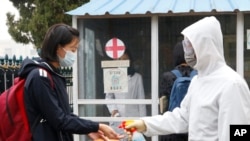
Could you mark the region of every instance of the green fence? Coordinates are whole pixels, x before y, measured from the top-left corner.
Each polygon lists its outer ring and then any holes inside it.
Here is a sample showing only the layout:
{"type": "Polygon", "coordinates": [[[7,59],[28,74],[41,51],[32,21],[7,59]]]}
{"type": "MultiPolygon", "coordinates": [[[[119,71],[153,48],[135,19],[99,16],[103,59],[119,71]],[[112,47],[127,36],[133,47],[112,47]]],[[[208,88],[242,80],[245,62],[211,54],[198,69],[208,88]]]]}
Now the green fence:
{"type": "MultiPolygon", "coordinates": [[[[0,58],[0,93],[1,93],[10,87],[11,87],[14,81],[14,78],[17,76],[18,72],[18,71],[23,60],[23,57],[21,56],[18,58],[17,59],[15,55],[12,57],[10,57],[7,55],[6,54],[4,58],[0,58]]],[[[66,78],[66,81],[67,91],[69,95],[69,102],[72,108],[73,104],[73,92],[72,85],[73,87],[72,74],[72,67],[65,67],[60,69],[60,73],[66,78]]]]}

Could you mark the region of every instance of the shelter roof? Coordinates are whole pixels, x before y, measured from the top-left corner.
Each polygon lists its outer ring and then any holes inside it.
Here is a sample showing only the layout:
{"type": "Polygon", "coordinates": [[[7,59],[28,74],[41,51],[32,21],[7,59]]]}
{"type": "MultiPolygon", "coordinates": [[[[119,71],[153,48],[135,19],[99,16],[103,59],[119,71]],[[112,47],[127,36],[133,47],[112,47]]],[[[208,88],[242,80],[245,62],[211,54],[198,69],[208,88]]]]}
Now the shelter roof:
{"type": "Polygon", "coordinates": [[[111,16],[122,15],[135,15],[156,14],[172,14],[191,13],[195,13],[226,12],[224,13],[231,12],[235,12],[239,11],[244,12],[250,11],[250,0],[91,0],[90,2],[86,3],[79,7],[70,11],[65,12],[70,15],[83,16],[100,16],[107,15],[111,16]]]}

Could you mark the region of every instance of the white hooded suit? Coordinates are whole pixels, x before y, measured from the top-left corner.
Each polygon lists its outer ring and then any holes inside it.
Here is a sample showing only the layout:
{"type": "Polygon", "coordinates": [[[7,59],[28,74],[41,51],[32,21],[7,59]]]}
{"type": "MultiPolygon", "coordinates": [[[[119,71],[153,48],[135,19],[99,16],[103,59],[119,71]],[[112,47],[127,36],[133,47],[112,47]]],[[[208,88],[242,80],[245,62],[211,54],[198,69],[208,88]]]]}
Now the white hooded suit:
{"type": "Polygon", "coordinates": [[[167,112],[162,115],[142,118],[144,121],[147,128],[144,134],[148,136],[163,134],[180,133],[184,133],[188,132],[189,136],[189,141],[229,141],[230,136],[229,131],[230,125],[237,124],[250,124],[250,94],[248,86],[243,78],[239,75],[236,72],[226,65],[224,58],[223,45],[223,39],[220,24],[214,16],[204,18],[197,22],[189,26],[182,31],[182,34],[190,40],[196,54],[197,62],[194,67],[198,71],[198,75],[193,78],[186,96],[182,102],[180,108],[176,108],[171,112],[167,112]]]}

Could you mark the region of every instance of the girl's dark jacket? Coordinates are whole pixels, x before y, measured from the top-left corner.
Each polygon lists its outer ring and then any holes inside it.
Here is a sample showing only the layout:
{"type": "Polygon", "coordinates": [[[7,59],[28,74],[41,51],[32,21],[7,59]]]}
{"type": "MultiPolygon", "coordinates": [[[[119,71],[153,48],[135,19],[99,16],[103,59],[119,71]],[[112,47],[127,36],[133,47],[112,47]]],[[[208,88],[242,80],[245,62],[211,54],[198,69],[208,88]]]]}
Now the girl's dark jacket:
{"type": "Polygon", "coordinates": [[[68,95],[66,89],[66,82],[64,76],[60,75],[58,70],[51,65],[41,60],[35,60],[25,59],[22,64],[18,76],[26,78],[24,100],[25,98],[25,105],[28,117],[28,120],[32,130],[33,141],[73,141],[73,133],[78,134],[87,134],[91,132],[97,132],[99,127],[98,123],[87,120],[81,119],[77,116],[71,113],[69,104],[68,95]]]}

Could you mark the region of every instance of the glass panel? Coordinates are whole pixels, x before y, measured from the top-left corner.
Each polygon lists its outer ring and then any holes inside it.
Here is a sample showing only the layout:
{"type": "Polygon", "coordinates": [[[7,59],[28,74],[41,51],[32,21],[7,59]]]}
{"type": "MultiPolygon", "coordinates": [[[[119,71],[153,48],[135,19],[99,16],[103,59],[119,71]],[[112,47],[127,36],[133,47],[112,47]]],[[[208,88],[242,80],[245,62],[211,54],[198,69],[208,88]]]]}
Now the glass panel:
{"type": "Polygon", "coordinates": [[[250,30],[250,14],[246,14],[244,17],[244,38],[245,36],[244,40],[245,38],[244,43],[244,77],[246,80],[248,84],[249,86],[250,84],[250,48],[248,50],[247,47],[248,46],[250,47],[250,34],[247,34],[247,30],[250,30]]]}
{"type": "MultiPolygon", "coordinates": [[[[104,116],[104,113],[109,113],[109,111],[106,104],[83,104],[85,105],[80,105],[78,106],[79,110],[79,116],[82,117],[110,117],[110,114],[105,114],[104,116]],[[95,111],[91,111],[92,109],[96,109],[95,111]]],[[[150,105],[146,105],[146,106],[148,110],[146,111],[148,111],[147,115],[151,115],[150,105]]],[[[118,103],[117,105],[119,105],[118,103]]]]}
{"type": "MultiPolygon", "coordinates": [[[[94,31],[88,28],[85,28],[85,32],[84,53],[84,68],[86,68],[84,72],[84,82],[88,82],[86,83],[84,83],[84,93],[87,94],[83,97],[86,99],[94,99],[96,96],[96,90],[95,85],[96,87],[95,80],[96,76],[95,69],[95,45],[94,47],[95,41],[95,35],[94,31]]],[[[94,113],[96,113],[96,109],[95,108],[88,105],[85,105],[86,111],[86,115],[94,116],[94,113]]],[[[81,111],[81,108],[80,109],[81,111]]]]}
{"type": "Polygon", "coordinates": [[[95,104],[89,105],[91,104],[87,104],[85,105],[79,105],[79,116],[82,117],[101,117],[105,116],[106,117],[110,117],[110,114],[103,115],[105,114],[102,113],[108,113],[108,110],[106,105],[104,104],[95,104]],[[95,111],[91,111],[92,109],[96,109],[95,111]]]}
{"type": "MultiPolygon", "coordinates": [[[[105,51],[105,46],[108,41],[114,37],[122,40],[125,45],[129,50],[134,61],[133,65],[135,69],[142,77],[146,100],[151,98],[151,48],[150,50],[151,42],[151,18],[124,18],[120,19],[86,19],[78,21],[81,25],[80,24],[78,28],[82,30],[84,39],[83,42],[84,46],[82,54],[77,54],[81,56],[83,54],[82,60],[78,61],[78,66],[84,66],[82,74],[78,74],[83,80],[83,86],[78,87],[85,92],[78,95],[80,99],[105,99],[104,89],[103,70],[101,63],[102,61],[113,60],[112,58],[108,57],[105,51]],[[83,28],[79,28],[82,26],[84,26],[83,28]]],[[[106,116],[110,117],[110,112],[106,109],[106,105],[79,105],[79,112],[81,116],[106,116]]],[[[147,105],[147,114],[151,113],[150,105],[147,105]]]]}
{"type": "Polygon", "coordinates": [[[226,62],[232,69],[236,70],[236,15],[224,15],[226,16],[221,16],[217,19],[219,19],[221,23],[222,32],[223,34],[224,54],[226,62]]]}
{"type": "MultiPolygon", "coordinates": [[[[172,70],[174,67],[172,52],[173,52],[173,48],[177,42],[181,41],[183,38],[182,34],[181,36],[181,31],[186,27],[190,25],[200,19],[204,17],[205,16],[176,16],[174,17],[160,17],[159,20],[159,74],[160,80],[163,73],[163,72],[172,70]]],[[[221,24],[222,32],[223,32],[224,44],[224,49],[225,59],[228,65],[232,67],[235,71],[236,69],[236,19],[236,15],[216,15],[221,24]]]]}

